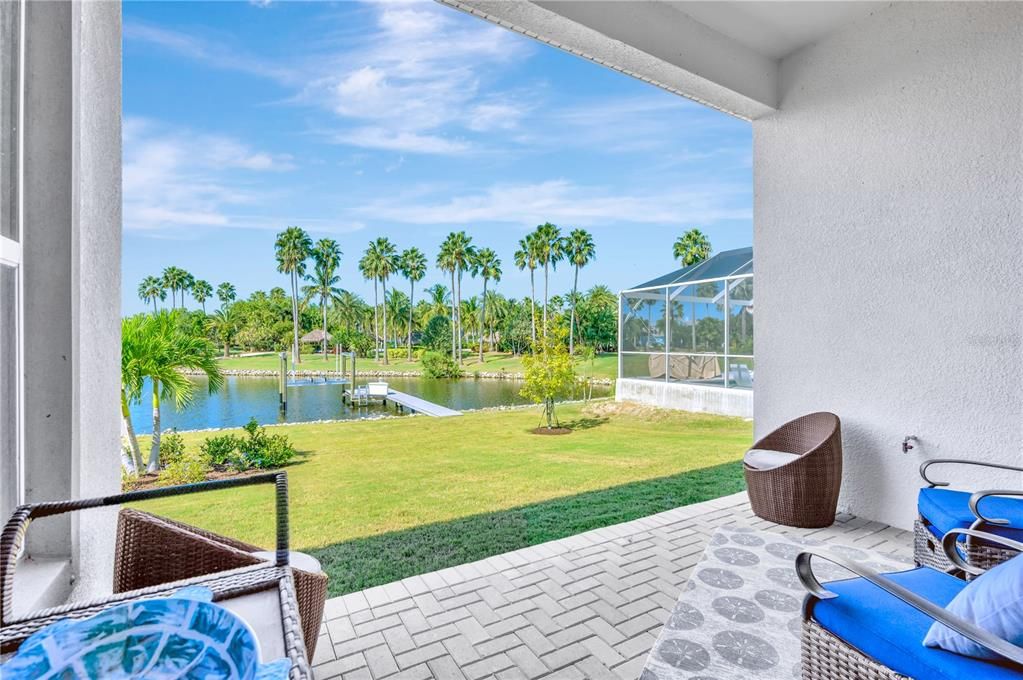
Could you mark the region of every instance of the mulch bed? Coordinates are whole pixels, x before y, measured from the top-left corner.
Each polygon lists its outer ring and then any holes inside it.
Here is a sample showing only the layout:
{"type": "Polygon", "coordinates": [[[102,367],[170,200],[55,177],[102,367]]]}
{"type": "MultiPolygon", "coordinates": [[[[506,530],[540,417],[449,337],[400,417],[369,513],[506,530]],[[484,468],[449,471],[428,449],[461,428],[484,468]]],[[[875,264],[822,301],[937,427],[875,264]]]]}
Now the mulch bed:
{"type": "Polygon", "coordinates": [[[539,427],[529,431],[534,434],[545,435],[565,435],[571,433],[573,429],[561,427],[550,428],[544,427],[539,427]]]}
{"type": "MultiPolygon", "coordinates": [[[[133,480],[122,483],[122,492],[147,490],[161,487],[172,486],[169,484],[158,484],[158,474],[144,474],[133,480]]],[[[261,469],[252,469],[241,472],[228,469],[213,469],[206,474],[205,481],[211,481],[249,476],[262,473],[268,471],[261,469]]]]}

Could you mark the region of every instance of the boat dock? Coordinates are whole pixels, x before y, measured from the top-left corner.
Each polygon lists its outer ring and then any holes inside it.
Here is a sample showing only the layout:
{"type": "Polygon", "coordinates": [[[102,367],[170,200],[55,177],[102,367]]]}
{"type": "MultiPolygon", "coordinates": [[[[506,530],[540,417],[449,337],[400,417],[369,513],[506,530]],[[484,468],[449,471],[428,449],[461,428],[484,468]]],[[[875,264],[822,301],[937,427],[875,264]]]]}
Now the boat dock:
{"type": "MultiPolygon", "coordinates": [[[[396,409],[406,410],[434,417],[450,417],[463,415],[460,411],[454,410],[439,404],[433,403],[416,396],[388,388],[386,397],[380,397],[385,407],[388,401],[393,402],[396,409]]],[[[356,387],[352,390],[344,390],[344,397],[351,403],[358,405],[366,405],[371,397],[365,387],[356,387]]]]}

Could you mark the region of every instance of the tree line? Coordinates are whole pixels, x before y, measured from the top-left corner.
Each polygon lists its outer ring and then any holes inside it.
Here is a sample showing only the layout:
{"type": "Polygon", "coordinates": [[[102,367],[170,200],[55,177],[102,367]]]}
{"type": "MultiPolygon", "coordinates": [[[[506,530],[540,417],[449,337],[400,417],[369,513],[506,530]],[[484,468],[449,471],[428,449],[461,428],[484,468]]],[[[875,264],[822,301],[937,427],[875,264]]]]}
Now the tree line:
{"type": "MultiPolygon", "coordinates": [[[[158,276],[146,276],[138,286],[138,296],[156,312],[169,299],[169,309],[184,309],[186,293],[201,307],[190,323],[229,354],[232,345],[259,352],[290,348],[297,364],[301,360],[303,332],[321,329],[320,350],[327,355],[329,335],[337,346],[388,363],[400,346],[407,360],[413,359],[415,346],[447,352],[456,363],[462,364],[468,348],[476,352],[481,362],[486,351],[507,351],[518,354],[537,344],[537,336],[556,324],[565,327],[570,356],[581,342],[599,352],[617,349],[617,296],[603,284],[579,291],[580,272],[597,257],[593,236],[584,229],[563,230],[548,221],[519,240],[511,261],[518,270],[529,270],[530,295],[523,299],[507,298],[495,290],[503,275],[504,262],[494,249],[476,244],[465,231],[451,232],[439,246],[433,261],[416,246],[401,250],[386,236],[369,242],[356,264],[361,279],[373,282],[373,297],[370,303],[342,285],[342,250],[335,239],[313,240],[301,227],[288,227],[277,235],[273,249],[278,271],[288,276],[290,291],[277,287],[238,300],[235,285],[224,281],[216,287],[178,267],[170,265],[158,276]],[[572,268],[572,287],[562,295],[551,293],[551,274],[561,263],[572,268]],[[432,265],[446,280],[420,289],[432,265]],[[215,296],[221,306],[207,315],[206,303],[215,296]],[[464,295],[469,284],[476,281],[474,294],[464,295]],[[397,284],[398,278],[406,282],[404,291],[397,284]]],[[[710,242],[698,229],[691,229],[676,240],[672,252],[684,267],[701,261],[710,255],[710,242]]]]}

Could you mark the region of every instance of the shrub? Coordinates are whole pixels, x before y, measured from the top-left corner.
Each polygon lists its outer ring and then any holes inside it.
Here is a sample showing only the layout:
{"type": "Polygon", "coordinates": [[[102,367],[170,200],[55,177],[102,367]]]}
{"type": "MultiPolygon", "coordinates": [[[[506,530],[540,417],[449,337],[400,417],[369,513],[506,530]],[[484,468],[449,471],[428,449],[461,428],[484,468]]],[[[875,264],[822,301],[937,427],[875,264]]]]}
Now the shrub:
{"type": "Polygon", "coordinates": [[[219,466],[228,465],[233,465],[240,454],[240,450],[243,440],[238,436],[231,434],[226,434],[209,438],[201,444],[200,449],[209,459],[211,464],[219,466]]]}
{"type": "Polygon", "coordinates": [[[194,453],[183,452],[168,464],[159,474],[158,485],[173,485],[194,483],[204,481],[210,468],[209,458],[203,453],[194,453]]]}
{"type": "Polygon", "coordinates": [[[448,353],[430,351],[425,353],[422,360],[423,364],[423,372],[426,377],[433,378],[451,378],[460,377],[461,373],[453,358],[448,353]]]}
{"type": "Polygon", "coordinates": [[[169,432],[162,434],[159,449],[159,460],[161,465],[165,466],[181,458],[185,451],[184,439],[174,428],[169,432]]]}
{"type": "Polygon", "coordinates": [[[232,464],[240,470],[251,468],[261,469],[282,467],[291,461],[297,453],[287,436],[280,434],[268,435],[263,427],[259,427],[257,420],[253,418],[243,427],[249,438],[240,440],[238,445],[240,454],[232,464]]]}

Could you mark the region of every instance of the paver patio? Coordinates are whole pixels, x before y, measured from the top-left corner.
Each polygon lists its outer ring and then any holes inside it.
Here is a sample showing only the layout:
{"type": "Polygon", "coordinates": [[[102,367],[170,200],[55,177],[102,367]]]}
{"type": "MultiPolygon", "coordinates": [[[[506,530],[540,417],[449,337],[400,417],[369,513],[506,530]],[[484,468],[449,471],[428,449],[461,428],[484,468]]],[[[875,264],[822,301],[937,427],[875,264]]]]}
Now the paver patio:
{"type": "Polygon", "coordinates": [[[773,524],[753,516],[745,493],[740,493],[419,576],[328,600],[314,663],[316,678],[372,679],[393,678],[457,680],[542,678],[637,679],[656,637],[715,528],[733,523],[880,550],[911,553],[912,533],[842,514],[831,528],[803,530],[773,524]]]}

